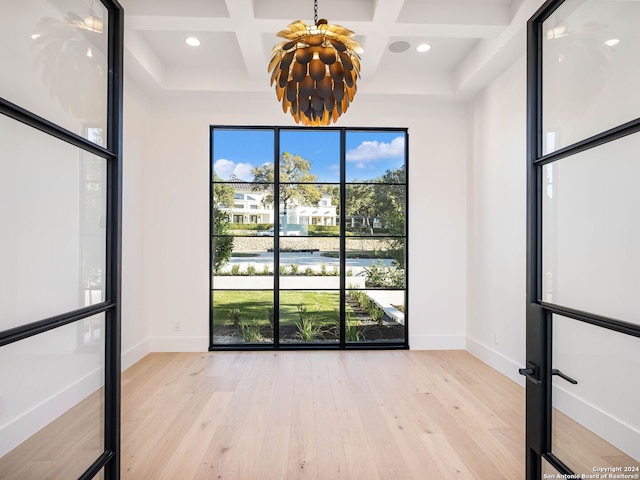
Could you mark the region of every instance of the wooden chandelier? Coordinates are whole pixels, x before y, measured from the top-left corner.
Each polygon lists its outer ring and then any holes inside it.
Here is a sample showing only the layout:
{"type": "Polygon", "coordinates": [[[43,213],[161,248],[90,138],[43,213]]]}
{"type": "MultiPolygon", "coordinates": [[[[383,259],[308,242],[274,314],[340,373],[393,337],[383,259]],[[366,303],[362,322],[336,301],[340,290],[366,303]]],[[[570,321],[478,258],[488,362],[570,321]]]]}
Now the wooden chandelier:
{"type": "Polygon", "coordinates": [[[275,85],[276,94],[284,112],[289,111],[297,123],[313,126],[327,125],[336,121],[346,111],[353,100],[357,89],[356,81],[360,76],[360,60],[357,52],[361,51],[359,43],[351,38],[355,33],[339,25],[328,25],[325,19],[316,20],[316,24],[308,26],[301,20],[295,21],[288,26],[288,30],[282,30],[276,35],[287,40],[274,46],[268,70],[271,74],[271,85],[275,85]]]}

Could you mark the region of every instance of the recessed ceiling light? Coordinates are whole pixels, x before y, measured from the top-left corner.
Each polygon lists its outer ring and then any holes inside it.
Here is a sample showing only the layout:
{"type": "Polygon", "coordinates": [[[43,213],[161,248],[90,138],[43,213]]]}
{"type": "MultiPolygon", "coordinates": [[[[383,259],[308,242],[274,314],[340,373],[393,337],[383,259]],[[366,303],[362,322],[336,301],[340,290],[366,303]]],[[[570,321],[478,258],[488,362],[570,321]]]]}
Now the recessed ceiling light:
{"type": "Polygon", "coordinates": [[[41,37],[41,35],[36,33],[37,34],[32,34],[31,37],[32,40],[35,40],[41,37]]]}
{"type": "Polygon", "coordinates": [[[616,38],[612,38],[614,39],[610,39],[604,42],[607,46],[612,47],[616,45],[620,42],[620,40],[616,38]]]}
{"type": "Polygon", "coordinates": [[[185,41],[186,43],[191,46],[196,47],[200,45],[200,42],[198,38],[194,37],[189,37],[185,39],[185,41]]]}
{"type": "Polygon", "coordinates": [[[431,45],[429,44],[424,43],[422,44],[421,44],[416,47],[416,51],[423,53],[428,51],[431,49],[431,45]]]}
{"type": "Polygon", "coordinates": [[[405,51],[409,49],[410,48],[410,44],[408,42],[404,41],[398,41],[391,43],[388,48],[390,52],[396,53],[400,53],[405,51]]]}

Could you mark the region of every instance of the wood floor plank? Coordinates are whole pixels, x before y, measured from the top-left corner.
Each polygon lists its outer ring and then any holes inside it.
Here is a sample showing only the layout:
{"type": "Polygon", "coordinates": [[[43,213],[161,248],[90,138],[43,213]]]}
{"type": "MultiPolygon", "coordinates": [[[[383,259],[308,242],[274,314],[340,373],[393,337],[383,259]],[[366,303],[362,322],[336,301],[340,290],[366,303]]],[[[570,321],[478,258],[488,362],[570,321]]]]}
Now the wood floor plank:
{"type": "MultiPolygon", "coordinates": [[[[122,480],[201,480],[299,480],[308,479],[347,480],[498,479],[524,478],[524,389],[464,351],[346,351],[170,353],[152,353],[123,373],[122,404],[122,480]]],[[[97,440],[86,429],[88,406],[82,403],[0,460],[0,478],[65,480],[73,457],[52,448],[60,438],[79,447],[97,440]]],[[[577,459],[604,466],[629,463],[629,458],[599,438],[587,438],[577,459]]],[[[591,433],[564,416],[555,416],[561,427],[557,441],[564,440],[568,449],[576,436],[588,437],[591,433]]]]}

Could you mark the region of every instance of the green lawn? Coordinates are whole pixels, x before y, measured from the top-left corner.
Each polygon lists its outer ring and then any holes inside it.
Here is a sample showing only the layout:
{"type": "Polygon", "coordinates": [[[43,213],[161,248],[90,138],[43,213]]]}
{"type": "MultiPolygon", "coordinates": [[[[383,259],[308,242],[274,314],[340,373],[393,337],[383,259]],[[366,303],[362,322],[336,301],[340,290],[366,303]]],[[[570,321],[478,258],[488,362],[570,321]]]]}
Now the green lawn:
{"type": "MultiPolygon", "coordinates": [[[[327,324],[333,324],[338,321],[339,313],[339,292],[313,291],[280,291],[280,324],[292,324],[300,319],[298,308],[301,304],[306,308],[306,314],[318,321],[327,324]]],[[[250,322],[255,320],[261,322],[269,322],[269,309],[273,307],[273,293],[269,291],[213,291],[214,324],[219,325],[230,323],[229,315],[230,309],[240,309],[240,322],[250,322]]]]}

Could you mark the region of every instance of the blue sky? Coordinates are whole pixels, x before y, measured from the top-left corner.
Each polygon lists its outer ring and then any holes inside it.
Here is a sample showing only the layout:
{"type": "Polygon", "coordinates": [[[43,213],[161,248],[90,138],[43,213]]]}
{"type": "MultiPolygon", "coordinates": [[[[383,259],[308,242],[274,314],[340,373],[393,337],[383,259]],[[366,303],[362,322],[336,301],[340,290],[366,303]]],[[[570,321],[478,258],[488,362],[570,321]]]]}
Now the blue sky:
{"type": "MultiPolygon", "coordinates": [[[[215,172],[223,179],[227,179],[233,174],[247,182],[253,179],[251,168],[273,161],[274,143],[274,132],[270,130],[239,130],[215,129],[213,141],[213,163],[215,172]]],[[[377,131],[348,131],[346,137],[347,181],[368,180],[381,176],[387,170],[396,169],[403,165],[405,137],[404,132],[377,131]]],[[[311,173],[317,176],[319,182],[339,182],[340,132],[332,130],[308,130],[281,130],[280,151],[299,155],[312,163],[311,173]]]]}

